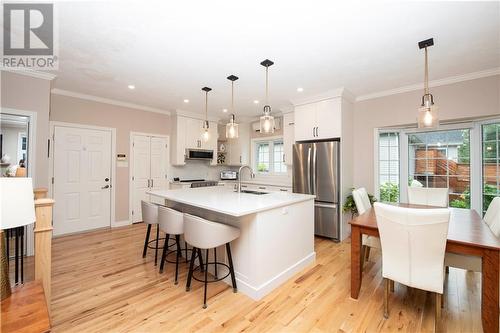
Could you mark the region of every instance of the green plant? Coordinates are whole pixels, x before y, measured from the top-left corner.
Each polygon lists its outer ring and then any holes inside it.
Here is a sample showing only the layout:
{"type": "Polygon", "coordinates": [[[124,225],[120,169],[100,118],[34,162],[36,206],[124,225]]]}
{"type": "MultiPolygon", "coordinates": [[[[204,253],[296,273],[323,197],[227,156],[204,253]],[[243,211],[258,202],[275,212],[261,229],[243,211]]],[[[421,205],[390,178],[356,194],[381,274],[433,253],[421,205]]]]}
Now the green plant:
{"type": "Polygon", "coordinates": [[[499,196],[500,196],[500,193],[498,193],[497,187],[493,185],[488,184],[484,184],[483,187],[483,211],[486,211],[494,197],[499,196]]]}
{"type": "Polygon", "coordinates": [[[259,163],[257,167],[257,170],[260,172],[267,172],[268,170],[268,168],[265,163],[259,163]]]}
{"type": "Polygon", "coordinates": [[[385,182],[387,183],[383,183],[380,187],[380,200],[383,202],[398,202],[399,198],[399,188],[398,184],[396,184],[389,182],[385,182]]]}
{"type": "MultiPolygon", "coordinates": [[[[343,206],[342,211],[345,213],[350,212],[352,215],[353,216],[357,214],[358,214],[357,208],[352,195],[351,193],[349,196],[347,196],[346,200],[343,206]]],[[[373,195],[369,194],[368,194],[371,205],[372,204],[377,201],[375,197],[373,195]]],[[[354,190],[354,188],[350,189],[353,190],[354,190]]]]}

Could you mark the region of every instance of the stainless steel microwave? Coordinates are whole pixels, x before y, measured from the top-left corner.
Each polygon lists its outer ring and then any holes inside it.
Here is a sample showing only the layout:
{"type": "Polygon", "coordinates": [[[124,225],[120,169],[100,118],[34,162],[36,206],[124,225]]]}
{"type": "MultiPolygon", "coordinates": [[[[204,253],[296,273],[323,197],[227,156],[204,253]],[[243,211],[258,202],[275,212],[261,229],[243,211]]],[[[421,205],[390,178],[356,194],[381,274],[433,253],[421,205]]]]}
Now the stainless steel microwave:
{"type": "Polygon", "coordinates": [[[212,160],[214,156],[214,152],[213,150],[195,149],[186,149],[185,159],[190,160],[212,160]]]}

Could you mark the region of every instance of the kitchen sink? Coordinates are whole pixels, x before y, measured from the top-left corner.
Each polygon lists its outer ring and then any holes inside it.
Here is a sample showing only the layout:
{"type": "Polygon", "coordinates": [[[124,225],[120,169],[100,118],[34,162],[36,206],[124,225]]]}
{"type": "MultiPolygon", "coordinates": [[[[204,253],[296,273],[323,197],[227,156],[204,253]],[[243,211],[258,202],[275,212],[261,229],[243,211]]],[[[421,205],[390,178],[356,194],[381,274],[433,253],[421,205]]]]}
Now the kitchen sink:
{"type": "Polygon", "coordinates": [[[268,194],[268,192],[264,192],[251,190],[241,190],[241,193],[246,193],[250,194],[261,195],[268,194]]]}

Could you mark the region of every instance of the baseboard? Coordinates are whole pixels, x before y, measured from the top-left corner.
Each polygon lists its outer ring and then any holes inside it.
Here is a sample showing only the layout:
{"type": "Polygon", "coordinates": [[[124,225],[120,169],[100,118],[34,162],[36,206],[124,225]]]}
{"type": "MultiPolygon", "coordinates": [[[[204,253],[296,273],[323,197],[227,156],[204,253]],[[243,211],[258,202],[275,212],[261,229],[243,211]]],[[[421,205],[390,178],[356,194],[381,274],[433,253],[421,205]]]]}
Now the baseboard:
{"type": "Polygon", "coordinates": [[[126,226],[131,224],[129,220],[123,220],[121,221],[116,221],[113,223],[111,225],[112,228],[121,227],[126,226]]]}
{"type": "MultiPolygon", "coordinates": [[[[254,300],[259,300],[271,292],[291,278],[291,277],[305,268],[311,264],[315,262],[316,253],[314,251],[296,263],[264,283],[259,286],[253,286],[241,280],[236,277],[238,290],[245,294],[254,300]]],[[[231,285],[230,276],[223,280],[228,284],[231,285]]]]}

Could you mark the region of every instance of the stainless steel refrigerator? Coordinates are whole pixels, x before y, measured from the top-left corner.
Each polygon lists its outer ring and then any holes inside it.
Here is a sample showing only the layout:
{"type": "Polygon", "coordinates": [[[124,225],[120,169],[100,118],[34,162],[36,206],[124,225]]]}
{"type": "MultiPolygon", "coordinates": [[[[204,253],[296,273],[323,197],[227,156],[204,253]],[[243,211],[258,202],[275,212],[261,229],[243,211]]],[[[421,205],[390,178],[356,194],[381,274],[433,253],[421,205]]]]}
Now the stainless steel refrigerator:
{"type": "Polygon", "coordinates": [[[339,175],[340,169],[340,141],[336,140],[329,141],[307,142],[294,144],[293,149],[293,192],[297,193],[312,194],[316,195],[315,202],[315,234],[317,235],[331,238],[335,240],[339,240],[340,227],[339,196],[340,179],[339,175]]]}

